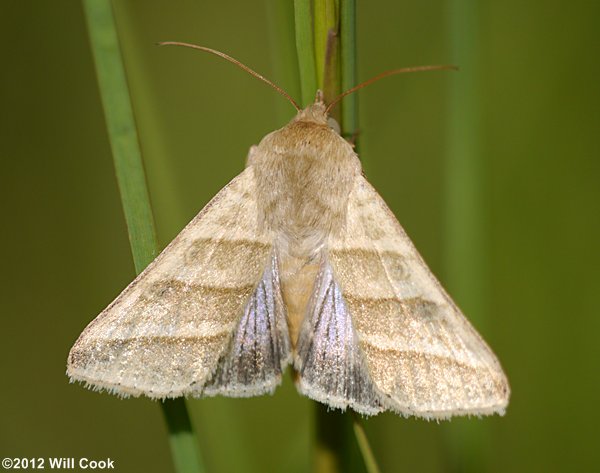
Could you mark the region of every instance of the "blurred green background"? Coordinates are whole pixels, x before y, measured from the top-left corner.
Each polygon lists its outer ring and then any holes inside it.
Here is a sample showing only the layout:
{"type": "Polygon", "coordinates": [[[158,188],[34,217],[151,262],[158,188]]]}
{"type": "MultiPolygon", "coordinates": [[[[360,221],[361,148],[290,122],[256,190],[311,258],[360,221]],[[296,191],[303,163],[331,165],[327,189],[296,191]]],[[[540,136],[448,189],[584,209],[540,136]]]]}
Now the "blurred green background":
{"type": "MultiPolygon", "coordinates": [[[[600,123],[599,2],[479,1],[477,75],[480,79],[477,95],[482,219],[477,222],[485,250],[481,269],[485,314],[469,313],[470,298],[463,291],[453,292],[444,264],[448,122],[453,113],[448,96],[450,83],[474,72],[416,74],[388,79],[359,93],[361,151],[367,175],[387,201],[435,273],[439,276],[500,358],[514,391],[505,417],[451,421],[451,426],[477,423],[483,437],[484,472],[586,472],[598,469],[599,342],[600,242],[600,123]]],[[[85,325],[123,289],[134,275],[81,3],[74,1],[2,1],[0,5],[0,133],[2,229],[1,368],[0,456],[16,457],[111,457],[120,471],[172,471],[163,417],[156,403],[144,399],[122,400],[69,384],[64,372],[67,352],[85,325]]],[[[186,50],[155,47],[162,40],[189,41],[223,50],[296,92],[278,73],[268,1],[114,1],[114,5],[161,245],[165,246],[204,204],[243,167],[248,147],[293,116],[293,109],[271,89],[219,59],[186,50]]],[[[312,408],[287,379],[274,396],[247,400],[209,399],[189,402],[208,472],[305,472],[310,466],[312,408]]],[[[451,62],[448,2],[373,0],[358,5],[359,80],[398,66],[451,62]]],[[[385,414],[364,422],[383,472],[448,472],[448,443],[453,427],[385,414]]]]}

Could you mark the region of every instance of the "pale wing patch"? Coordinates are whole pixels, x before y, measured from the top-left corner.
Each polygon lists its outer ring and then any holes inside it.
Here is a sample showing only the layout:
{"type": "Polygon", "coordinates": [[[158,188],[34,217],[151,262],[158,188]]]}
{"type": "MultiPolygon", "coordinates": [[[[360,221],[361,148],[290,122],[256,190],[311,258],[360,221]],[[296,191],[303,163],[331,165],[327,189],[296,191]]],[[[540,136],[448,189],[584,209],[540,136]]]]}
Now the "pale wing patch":
{"type": "Polygon", "coordinates": [[[378,389],[386,395],[385,407],[403,414],[432,418],[444,418],[454,415],[503,413],[508,402],[509,392],[508,382],[496,357],[446,293],[432,274],[391,212],[371,185],[361,176],[357,180],[349,201],[347,225],[342,235],[329,241],[329,256],[336,278],[339,282],[369,368],[371,378],[378,389]]]}
{"type": "Polygon", "coordinates": [[[71,350],[68,361],[67,372],[71,379],[84,382],[95,389],[105,389],[121,395],[145,395],[155,398],[172,397],[196,393],[211,377],[230,344],[230,339],[244,313],[244,307],[254,292],[270,260],[271,248],[270,237],[259,232],[257,225],[253,171],[248,168],[220,191],[171,243],[83,332],[71,350]]]}
{"type": "Polygon", "coordinates": [[[239,322],[225,356],[220,362],[216,371],[209,382],[200,391],[207,395],[226,395],[236,397],[244,397],[273,392],[281,382],[282,374],[291,358],[288,332],[285,309],[281,292],[278,261],[274,254],[259,284],[245,307],[243,316],[239,322]]]}
{"type": "Polygon", "coordinates": [[[323,261],[305,319],[300,332],[294,364],[298,374],[297,386],[300,392],[331,407],[345,409],[349,407],[362,414],[373,415],[383,410],[378,393],[371,380],[365,360],[358,343],[358,339],[350,315],[339,286],[333,277],[332,269],[327,261],[323,261]]]}

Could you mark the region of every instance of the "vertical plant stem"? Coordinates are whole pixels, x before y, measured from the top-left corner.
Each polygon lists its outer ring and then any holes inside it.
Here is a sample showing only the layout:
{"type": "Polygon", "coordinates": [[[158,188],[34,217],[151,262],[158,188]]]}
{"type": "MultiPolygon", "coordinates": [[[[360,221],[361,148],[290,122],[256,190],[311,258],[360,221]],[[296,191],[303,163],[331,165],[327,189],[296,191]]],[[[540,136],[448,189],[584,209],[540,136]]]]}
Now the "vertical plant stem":
{"type": "Polygon", "coordinates": [[[337,31],[337,16],[335,0],[314,0],[314,33],[315,55],[316,73],[317,83],[321,85],[325,83],[324,77],[325,75],[325,66],[329,31],[333,29],[337,31]]]}
{"type": "MultiPolygon", "coordinates": [[[[339,0],[315,0],[314,19],[315,57],[316,65],[317,85],[323,92],[325,103],[333,100],[341,91],[340,56],[340,32],[339,9],[339,0]]],[[[332,110],[331,114],[339,123],[340,119],[339,108],[332,110]]]]}
{"type": "Polygon", "coordinates": [[[366,469],[368,473],[381,473],[371,448],[363,426],[357,415],[354,415],[353,421],[354,433],[364,461],[366,469]]]}
{"type": "Polygon", "coordinates": [[[132,108],[112,10],[110,2],[99,0],[85,0],[84,5],[105,117],[124,212],[132,251],[135,269],[138,274],[154,259],[157,254],[156,234],[152,215],[132,108]]]}
{"type": "MultiPolygon", "coordinates": [[[[275,83],[288,92],[294,99],[298,100],[300,96],[299,67],[295,41],[294,18],[294,3],[287,1],[279,1],[265,0],[267,14],[270,49],[275,83]]],[[[276,106],[278,118],[282,124],[293,116],[294,111],[287,102],[278,96],[276,106]]]]}
{"type": "MultiPolygon", "coordinates": [[[[340,0],[341,4],[340,13],[341,65],[341,91],[345,91],[357,84],[357,71],[356,30],[356,0],[340,0]]],[[[341,121],[342,135],[347,139],[354,139],[356,149],[358,144],[355,138],[358,128],[358,94],[352,94],[349,96],[345,97],[340,105],[341,109],[341,121]]]]}
{"type": "MultiPolygon", "coordinates": [[[[448,78],[451,84],[447,130],[448,141],[445,171],[445,273],[448,289],[468,316],[479,329],[485,325],[486,304],[485,238],[484,229],[486,217],[483,203],[484,173],[480,142],[480,84],[477,67],[480,56],[478,48],[480,40],[478,33],[478,2],[474,0],[451,0],[448,7],[448,23],[453,63],[460,67],[460,73],[448,78]]],[[[450,460],[450,471],[471,473],[484,471],[482,451],[486,433],[484,425],[464,418],[446,426],[450,460]]]]}
{"type": "Polygon", "coordinates": [[[313,34],[313,18],[311,4],[311,0],[294,0],[295,22],[296,47],[299,64],[299,69],[302,101],[302,105],[305,106],[313,102],[317,90],[317,86],[313,34]]]}
{"type": "MultiPolygon", "coordinates": [[[[83,4],[88,27],[109,138],[136,272],[139,274],[154,258],[158,252],[158,246],[136,127],[111,4],[105,0],[84,0],[83,4]]],[[[171,448],[177,473],[199,473],[203,471],[195,435],[192,429],[184,398],[174,399],[161,403],[169,430],[171,448]]]]}
{"type": "Polygon", "coordinates": [[[166,399],[161,403],[162,409],[167,425],[169,433],[169,441],[176,473],[201,473],[205,471],[203,465],[195,432],[193,428],[185,401],[183,397],[172,399],[166,399]]]}
{"type": "Polygon", "coordinates": [[[313,462],[313,473],[340,473],[344,472],[346,443],[347,437],[346,433],[348,421],[346,414],[338,411],[331,411],[323,404],[316,402],[314,403],[315,415],[315,448],[313,462]]]}
{"type": "MultiPolygon", "coordinates": [[[[364,456],[364,452],[371,452],[367,439],[357,414],[350,410],[343,412],[336,410],[330,410],[326,405],[315,402],[315,447],[313,471],[317,473],[364,473],[365,468],[369,466],[370,459],[364,456]],[[358,433],[362,431],[362,436],[358,433]]],[[[372,453],[370,458],[374,460],[372,453]]],[[[373,470],[365,470],[371,473],[373,470]]]]}

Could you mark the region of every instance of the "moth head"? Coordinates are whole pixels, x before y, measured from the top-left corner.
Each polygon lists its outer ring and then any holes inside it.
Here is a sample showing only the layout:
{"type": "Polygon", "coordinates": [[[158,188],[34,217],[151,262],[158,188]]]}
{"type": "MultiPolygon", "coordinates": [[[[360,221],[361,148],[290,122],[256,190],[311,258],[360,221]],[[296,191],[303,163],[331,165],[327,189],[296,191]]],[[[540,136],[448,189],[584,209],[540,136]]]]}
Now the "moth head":
{"type": "Polygon", "coordinates": [[[324,101],[324,96],[322,91],[318,89],[314,103],[299,111],[293,121],[299,121],[307,123],[314,123],[320,125],[327,125],[339,134],[340,132],[340,127],[336,120],[329,116],[327,109],[327,105],[324,101]]]}
{"type": "Polygon", "coordinates": [[[293,121],[299,121],[313,123],[320,125],[326,125],[338,134],[341,134],[341,128],[338,122],[328,114],[327,105],[324,100],[324,95],[321,90],[317,90],[314,103],[301,110],[299,110],[297,115],[293,121]]]}

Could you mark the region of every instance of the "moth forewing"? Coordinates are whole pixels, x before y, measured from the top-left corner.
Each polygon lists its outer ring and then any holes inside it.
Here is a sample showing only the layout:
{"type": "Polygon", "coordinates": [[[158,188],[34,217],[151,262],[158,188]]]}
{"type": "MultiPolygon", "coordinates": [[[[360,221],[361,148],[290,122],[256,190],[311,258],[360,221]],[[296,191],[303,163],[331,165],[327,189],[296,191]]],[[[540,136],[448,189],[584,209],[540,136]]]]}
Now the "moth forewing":
{"type": "Polygon", "coordinates": [[[427,267],[396,219],[372,186],[361,176],[357,180],[349,199],[347,224],[341,236],[330,238],[328,250],[331,263],[360,341],[360,347],[366,359],[371,379],[378,391],[384,394],[382,400],[385,407],[402,414],[431,418],[445,418],[454,415],[503,413],[508,402],[509,392],[508,382],[496,357],[446,293],[427,267]]]}
{"type": "Polygon", "coordinates": [[[248,168],[222,190],[215,197],[138,277],[84,330],[69,354],[67,372],[71,379],[83,382],[95,389],[104,389],[123,396],[141,394],[154,398],[174,397],[184,395],[202,395],[204,386],[210,382],[242,318],[246,304],[251,298],[269,263],[272,250],[271,240],[259,230],[256,221],[256,202],[253,187],[254,178],[252,168],[248,168]]]}

